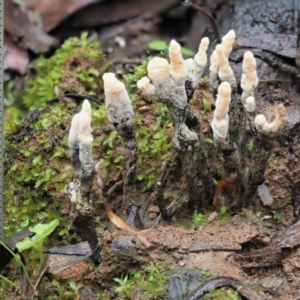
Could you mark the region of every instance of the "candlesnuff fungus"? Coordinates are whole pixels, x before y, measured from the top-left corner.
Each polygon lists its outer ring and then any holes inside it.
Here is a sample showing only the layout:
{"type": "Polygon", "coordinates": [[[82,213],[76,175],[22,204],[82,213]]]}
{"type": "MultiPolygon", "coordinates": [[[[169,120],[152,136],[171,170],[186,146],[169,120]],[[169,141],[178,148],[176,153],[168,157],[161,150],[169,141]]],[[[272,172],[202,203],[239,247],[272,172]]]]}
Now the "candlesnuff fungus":
{"type": "Polygon", "coordinates": [[[227,82],[229,83],[231,87],[235,88],[236,86],[236,80],[233,72],[229,64],[228,58],[226,57],[224,49],[224,47],[222,44],[216,46],[216,49],[218,57],[218,65],[219,67],[218,72],[218,76],[221,82],[227,82]]]}
{"type": "Polygon", "coordinates": [[[241,99],[243,104],[245,108],[248,112],[253,112],[255,109],[255,101],[251,100],[252,106],[251,104],[250,109],[254,110],[251,111],[248,110],[249,106],[249,99],[248,102],[248,107],[246,104],[246,100],[249,96],[254,97],[254,92],[258,84],[258,79],[256,69],[256,61],[253,55],[250,51],[246,51],[244,55],[243,64],[243,71],[241,79],[241,86],[243,90],[242,96],[241,99]],[[254,105],[254,109],[253,109],[253,105],[254,105]]]}
{"type": "Polygon", "coordinates": [[[248,97],[247,97],[243,105],[244,105],[245,110],[250,113],[254,113],[256,108],[256,103],[254,97],[250,96],[248,97]]]}
{"type": "MultiPolygon", "coordinates": [[[[219,54],[217,50],[218,45],[216,48],[213,52],[210,58],[210,69],[209,67],[210,75],[210,82],[211,86],[215,89],[217,89],[218,85],[218,78],[221,74],[221,76],[231,71],[228,71],[228,65],[230,69],[231,69],[229,65],[228,58],[229,55],[232,50],[235,39],[235,32],[231,29],[222,39],[222,43],[219,45],[222,46],[221,50],[219,46],[219,54]],[[220,65],[219,59],[220,55],[222,60],[221,64],[223,69],[220,74],[218,74],[220,65]]],[[[234,85],[231,87],[235,87],[235,80],[233,81],[232,79],[233,83],[229,82],[229,83],[234,85]]],[[[223,81],[221,78],[219,80],[223,81]]]]}
{"type": "Polygon", "coordinates": [[[74,170],[74,181],[70,183],[66,186],[66,191],[68,192],[71,202],[75,204],[76,212],[73,223],[76,232],[83,241],[88,241],[92,251],[93,251],[92,258],[95,264],[98,265],[102,260],[98,243],[98,237],[95,228],[95,221],[93,215],[93,209],[91,205],[90,193],[93,183],[94,183],[95,171],[92,153],[92,146],[93,138],[91,132],[91,107],[88,100],[84,100],[83,102],[81,111],[73,117],[69,134],[69,146],[71,159],[74,170]]]}
{"type": "Polygon", "coordinates": [[[134,114],[130,98],[129,97],[124,84],[116,78],[114,73],[105,73],[103,76],[105,97],[106,101],[106,108],[109,120],[113,123],[120,135],[125,139],[134,139],[134,133],[133,129],[134,121],[134,114]]]}
{"type": "Polygon", "coordinates": [[[195,59],[191,58],[185,60],[186,65],[188,70],[188,73],[187,80],[191,81],[191,85],[194,89],[196,88],[203,73],[205,67],[207,63],[207,54],[206,52],[208,48],[209,42],[209,38],[205,37],[201,40],[198,51],[194,58],[195,59]]]}
{"type": "MultiPolygon", "coordinates": [[[[207,157],[204,147],[200,147],[200,139],[204,144],[204,138],[201,131],[199,119],[191,114],[190,108],[185,87],[186,82],[190,82],[188,76],[191,65],[195,68],[195,61],[201,63],[198,68],[206,66],[206,48],[208,44],[208,39],[204,38],[200,45],[200,50],[193,61],[186,62],[182,57],[179,44],[173,40],[171,41],[169,49],[170,63],[165,58],[156,57],[150,60],[147,66],[148,76],[141,79],[137,82],[137,86],[144,96],[150,97],[153,101],[162,102],[169,108],[175,130],[173,140],[175,148],[179,154],[188,186],[190,208],[200,208],[203,204],[202,199],[209,198],[203,188],[207,184],[212,186],[212,180],[210,175],[208,174],[207,157]],[[202,56],[205,61],[200,61],[202,56]]],[[[200,78],[193,79],[193,85],[197,85],[200,78]]],[[[201,74],[194,73],[193,76],[201,74]]]]}
{"type": "Polygon", "coordinates": [[[134,114],[131,101],[123,83],[116,78],[114,73],[105,73],[103,76],[105,97],[106,99],[106,106],[108,117],[124,140],[124,147],[127,152],[128,159],[126,165],[126,172],[123,187],[123,199],[122,206],[124,211],[128,213],[128,210],[131,204],[135,203],[135,198],[136,190],[135,186],[136,176],[136,165],[138,157],[138,146],[135,138],[134,129],[134,114]]]}
{"type": "Polygon", "coordinates": [[[228,58],[230,53],[231,53],[233,46],[233,45],[235,41],[235,36],[236,38],[235,32],[234,30],[230,30],[226,35],[222,37],[222,43],[221,43],[223,47],[225,56],[228,58]]]}
{"type": "Polygon", "coordinates": [[[161,102],[167,105],[170,110],[175,128],[174,142],[176,149],[187,149],[191,150],[198,147],[198,138],[196,133],[190,130],[185,123],[188,109],[188,104],[185,89],[185,83],[187,79],[188,73],[187,65],[182,57],[179,44],[172,39],[169,49],[170,63],[164,58],[156,57],[150,60],[147,67],[148,73],[148,77],[144,77],[137,82],[137,86],[145,96],[150,97],[155,101],[161,102]]]}
{"type": "Polygon", "coordinates": [[[89,213],[92,209],[90,205],[90,191],[93,184],[94,176],[95,175],[94,164],[92,154],[92,146],[93,138],[91,134],[91,129],[90,125],[91,121],[91,108],[88,100],[84,100],[81,111],[73,117],[69,134],[69,145],[71,160],[73,165],[75,176],[74,181],[67,186],[67,190],[73,203],[75,203],[76,209],[83,214],[89,213]]]}
{"type": "Polygon", "coordinates": [[[231,88],[228,82],[222,82],[219,87],[218,89],[218,93],[216,103],[215,102],[216,107],[214,111],[213,121],[212,119],[211,125],[213,132],[214,140],[218,142],[219,143],[223,143],[227,137],[228,131],[229,119],[228,114],[229,106],[231,99],[231,88]]]}
{"type": "Polygon", "coordinates": [[[268,122],[266,118],[263,114],[260,114],[255,117],[255,125],[258,131],[265,134],[273,133],[277,132],[284,122],[285,120],[286,115],[286,111],[285,107],[281,104],[280,105],[276,107],[276,114],[275,118],[272,122],[268,122]]]}

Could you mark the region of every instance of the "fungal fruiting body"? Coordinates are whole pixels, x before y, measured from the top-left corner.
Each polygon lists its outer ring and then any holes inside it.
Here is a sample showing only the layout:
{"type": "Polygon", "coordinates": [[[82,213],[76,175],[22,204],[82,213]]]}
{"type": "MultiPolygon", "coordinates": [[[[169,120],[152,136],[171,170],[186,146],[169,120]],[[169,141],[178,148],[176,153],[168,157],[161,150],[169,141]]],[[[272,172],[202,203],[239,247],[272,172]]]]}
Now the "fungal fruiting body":
{"type": "Polygon", "coordinates": [[[236,35],[235,34],[234,30],[230,30],[226,35],[222,37],[222,44],[224,51],[225,56],[228,58],[229,55],[232,50],[236,35]]]}
{"type": "Polygon", "coordinates": [[[187,79],[188,73],[187,65],[182,57],[180,46],[175,40],[171,41],[169,49],[170,64],[165,58],[155,57],[149,61],[147,68],[148,73],[148,77],[141,78],[137,83],[137,87],[139,88],[143,95],[147,96],[156,101],[166,104],[170,110],[175,128],[174,143],[176,148],[183,149],[183,148],[190,149],[190,146],[194,147],[198,140],[197,134],[193,131],[189,130],[185,124],[188,106],[187,97],[185,89],[185,83],[187,79]]]}
{"type": "Polygon", "coordinates": [[[178,83],[184,84],[187,78],[188,71],[184,60],[181,53],[181,48],[179,44],[174,40],[172,40],[169,47],[169,55],[171,63],[171,76],[178,81],[178,83]]]}
{"type": "Polygon", "coordinates": [[[276,114],[274,119],[272,122],[268,122],[266,118],[263,114],[260,114],[255,117],[255,123],[256,129],[260,132],[267,134],[269,133],[273,133],[277,132],[284,122],[285,120],[286,115],[286,111],[285,107],[281,104],[280,105],[276,107],[276,114]]]}
{"type": "Polygon", "coordinates": [[[133,125],[134,119],[134,114],[131,102],[127,92],[123,83],[116,78],[114,73],[105,73],[103,76],[105,97],[106,99],[106,108],[109,120],[117,127],[119,124],[124,126],[128,126],[133,125]]]}
{"type": "Polygon", "coordinates": [[[188,70],[188,74],[187,79],[193,84],[191,84],[194,89],[196,88],[203,73],[205,67],[207,63],[207,53],[206,53],[209,43],[209,39],[206,37],[201,40],[198,51],[194,58],[195,59],[191,58],[185,60],[186,65],[188,70]]]}
{"type": "Polygon", "coordinates": [[[258,84],[258,79],[256,69],[256,61],[251,51],[246,51],[244,55],[243,64],[243,71],[241,79],[241,86],[243,90],[242,97],[241,97],[243,105],[245,106],[246,105],[246,100],[249,96],[254,97],[254,93],[256,88],[258,84]]]}
{"type": "Polygon", "coordinates": [[[250,96],[248,97],[247,97],[244,104],[244,108],[245,108],[247,112],[252,113],[254,113],[256,108],[256,103],[254,97],[250,96]]]}
{"type": "Polygon", "coordinates": [[[218,76],[221,82],[227,81],[232,87],[235,87],[236,85],[236,80],[234,76],[234,74],[229,64],[228,58],[226,56],[224,51],[224,47],[223,45],[219,45],[216,47],[216,51],[218,56],[218,76]]]}
{"type": "Polygon", "coordinates": [[[216,48],[213,52],[210,58],[210,69],[209,67],[210,75],[210,83],[213,88],[218,88],[218,78],[222,81],[228,81],[234,88],[236,83],[235,77],[233,80],[232,76],[234,77],[233,73],[229,64],[228,58],[230,53],[232,50],[235,39],[235,34],[234,30],[230,30],[222,39],[222,43],[219,45],[218,44],[216,48]],[[220,64],[222,68],[221,72],[219,72],[220,64]],[[224,79],[224,76],[226,76],[230,79],[224,79]],[[221,62],[219,61],[221,57],[221,62]],[[222,80],[220,76],[223,78],[222,80]]]}
{"type": "Polygon", "coordinates": [[[215,82],[219,81],[218,80],[218,72],[219,66],[218,55],[216,49],[215,49],[210,57],[210,65],[209,69],[210,73],[210,82],[211,86],[215,87],[215,82]]]}
{"type": "Polygon", "coordinates": [[[236,174],[231,174],[229,178],[220,180],[217,185],[215,192],[213,203],[214,206],[218,208],[219,208],[225,205],[229,199],[236,189],[236,184],[234,183],[236,179],[236,174]]]}
{"type": "Polygon", "coordinates": [[[228,132],[229,119],[228,116],[229,105],[231,100],[231,88],[229,83],[225,82],[221,83],[218,89],[218,93],[216,103],[215,102],[216,107],[214,111],[214,115],[211,124],[215,141],[222,143],[224,142],[227,136],[228,132]]]}
{"type": "Polygon", "coordinates": [[[67,185],[66,189],[72,202],[76,203],[76,209],[83,214],[89,214],[92,209],[89,204],[90,200],[89,195],[93,182],[95,173],[92,152],[92,146],[93,138],[91,132],[91,107],[88,100],[84,100],[83,102],[81,111],[73,117],[69,133],[69,147],[71,159],[74,168],[75,178],[73,182],[67,185]]]}

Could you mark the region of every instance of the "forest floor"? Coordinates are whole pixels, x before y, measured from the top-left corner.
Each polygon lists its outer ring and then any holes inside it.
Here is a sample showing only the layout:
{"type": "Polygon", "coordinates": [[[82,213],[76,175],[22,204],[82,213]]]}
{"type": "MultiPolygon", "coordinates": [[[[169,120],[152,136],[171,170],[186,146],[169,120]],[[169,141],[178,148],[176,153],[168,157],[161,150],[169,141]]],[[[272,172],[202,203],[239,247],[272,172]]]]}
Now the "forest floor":
{"type": "MultiPolygon", "coordinates": [[[[95,201],[96,212],[96,228],[101,246],[102,263],[97,267],[88,259],[78,258],[65,269],[57,254],[49,254],[48,269],[45,279],[46,299],[127,299],[146,300],[150,299],[175,300],[183,299],[202,283],[221,276],[237,278],[242,286],[254,292],[255,297],[249,298],[240,290],[229,289],[226,283],[221,290],[213,289],[200,299],[276,299],[289,300],[300,299],[300,256],[298,230],[298,192],[294,189],[300,181],[299,151],[297,146],[300,139],[297,127],[300,123],[299,96],[295,88],[286,88],[285,77],[280,77],[282,82],[262,83],[258,91],[258,107],[270,120],[274,114],[273,105],[279,103],[285,104],[288,112],[288,121],[283,130],[283,141],[273,144],[264,174],[264,181],[272,197],[255,195],[247,207],[231,209],[230,202],[219,211],[212,207],[213,198],[207,200],[211,208],[202,212],[189,210],[187,203],[187,184],[179,161],[174,151],[168,149],[168,158],[174,157],[165,192],[166,206],[175,207],[170,226],[163,226],[155,200],[155,181],[161,173],[161,161],[152,156],[147,165],[140,166],[140,173],[147,178],[152,174],[151,188],[145,188],[145,180],[138,180],[136,198],[142,203],[147,203],[147,218],[156,221],[138,234],[152,244],[148,249],[133,235],[112,225],[100,200],[95,201]],[[285,137],[287,131],[291,136],[285,137]]],[[[89,25],[89,33],[95,33],[108,60],[113,61],[108,70],[116,73],[121,78],[130,72],[151,54],[147,44],[156,39],[169,41],[173,37],[189,48],[196,50],[204,33],[215,37],[212,24],[194,12],[178,6],[167,11],[156,1],[156,9],[164,14],[151,13],[136,12],[123,23],[106,26],[92,23],[98,18],[88,18],[89,12],[84,12],[65,21],[66,30],[62,33],[61,26],[49,32],[62,40],[89,25]],[[93,27],[101,25],[101,29],[95,31],[93,27]]],[[[226,161],[214,146],[210,125],[214,106],[214,95],[204,78],[195,93],[192,101],[192,111],[201,121],[201,127],[207,141],[208,158],[216,183],[224,178],[224,173],[218,171],[221,165],[226,165],[226,161]]],[[[49,183],[49,190],[32,196],[48,199],[45,205],[37,210],[58,214],[70,224],[74,211],[61,186],[57,186],[49,183]],[[61,203],[56,205],[53,199],[59,199],[61,203]]],[[[113,127],[106,118],[102,126],[93,129],[94,139],[100,146],[94,158],[97,162],[107,150],[114,150],[112,161],[123,155],[123,149],[119,140],[111,146],[103,146],[103,138],[108,139],[113,131],[113,127]]],[[[141,127],[153,133],[159,112],[153,103],[141,99],[135,108],[143,121],[141,127]]],[[[46,133],[53,136],[54,144],[62,143],[70,127],[71,109],[78,110],[77,104],[69,100],[57,108],[70,119],[46,133]]],[[[232,7],[226,0],[202,4],[215,15],[221,27],[226,14],[232,7]]],[[[48,247],[60,246],[79,242],[69,225],[66,237],[56,232],[51,237],[48,247]]],[[[21,274],[17,262],[11,262],[2,273],[22,286],[21,274]]],[[[245,142],[244,170],[250,170],[251,160],[260,149],[254,149],[250,139],[245,142]]],[[[0,299],[25,299],[15,288],[4,285],[0,289],[0,299]]],[[[20,142],[19,147],[33,148],[42,137],[37,131],[24,133],[28,140],[20,142]]],[[[119,212],[122,201],[121,187],[109,199],[109,203],[114,212],[119,212]]],[[[106,191],[123,176],[119,165],[108,175],[106,191]]],[[[59,179],[62,173],[70,173],[70,162],[66,154],[59,162],[62,172],[55,175],[59,179]]],[[[19,155],[7,160],[8,169],[19,162],[30,165],[32,161],[19,155]]],[[[171,144],[172,126],[165,120],[166,143],[171,144]]],[[[14,86],[22,86],[23,77],[8,73],[7,77],[15,79],[14,86]]],[[[17,212],[10,213],[5,220],[18,219],[17,212]]],[[[52,119],[51,110],[56,104],[42,111],[52,119]]],[[[116,14],[107,15],[108,19],[114,16],[126,19],[117,9],[116,14]]],[[[67,75],[59,85],[70,86],[67,75]]],[[[99,199],[99,190],[93,189],[94,199],[99,199]]],[[[74,68],[79,68],[90,63],[82,61],[74,68]]],[[[9,181],[9,187],[13,192],[18,188],[9,181]]],[[[49,154],[47,149],[46,154],[50,163],[53,152],[49,154]]],[[[265,66],[258,64],[260,74],[265,66]]],[[[237,1],[236,10],[241,6],[241,1],[237,1]]],[[[26,186],[27,192],[34,184],[26,186]]],[[[103,94],[96,95],[102,100],[103,94]]],[[[45,151],[37,148],[34,152],[45,151]]],[[[39,271],[34,266],[34,274],[39,271]]],[[[20,105],[20,98],[15,104],[20,105]]],[[[131,6],[138,10],[139,6],[131,6]]]]}

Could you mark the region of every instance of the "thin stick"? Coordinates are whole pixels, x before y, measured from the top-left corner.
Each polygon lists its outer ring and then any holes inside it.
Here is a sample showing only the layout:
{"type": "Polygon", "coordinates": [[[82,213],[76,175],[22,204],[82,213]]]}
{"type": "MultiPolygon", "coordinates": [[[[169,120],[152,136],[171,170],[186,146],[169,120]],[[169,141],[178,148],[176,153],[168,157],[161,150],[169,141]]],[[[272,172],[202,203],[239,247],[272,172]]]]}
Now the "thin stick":
{"type": "Polygon", "coordinates": [[[130,233],[134,236],[148,249],[152,247],[153,245],[140,235],[138,231],[126,224],[122,219],[112,212],[112,211],[107,202],[105,198],[103,196],[103,201],[105,209],[109,218],[111,222],[119,228],[125,231],[130,233]]]}
{"type": "Polygon", "coordinates": [[[192,8],[202,13],[208,17],[212,22],[217,38],[219,43],[221,43],[221,40],[217,24],[213,16],[207,10],[202,7],[198,6],[191,2],[185,3],[186,6],[190,5],[192,8]]]}

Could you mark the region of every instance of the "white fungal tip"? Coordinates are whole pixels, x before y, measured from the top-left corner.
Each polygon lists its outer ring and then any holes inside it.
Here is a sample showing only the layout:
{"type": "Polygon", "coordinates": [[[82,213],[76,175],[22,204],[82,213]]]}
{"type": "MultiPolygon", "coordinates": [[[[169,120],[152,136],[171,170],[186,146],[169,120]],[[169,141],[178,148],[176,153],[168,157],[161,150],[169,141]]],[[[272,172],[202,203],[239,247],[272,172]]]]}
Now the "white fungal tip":
{"type": "Polygon", "coordinates": [[[147,86],[150,82],[149,78],[147,77],[143,77],[137,82],[137,86],[140,90],[141,89],[147,86]]]}
{"type": "Polygon", "coordinates": [[[231,30],[227,33],[227,37],[230,38],[235,38],[236,37],[235,32],[233,29],[231,30]]]}
{"type": "Polygon", "coordinates": [[[246,51],[244,55],[244,59],[249,60],[254,58],[252,57],[254,57],[252,52],[250,51],[246,51]]]}
{"type": "Polygon", "coordinates": [[[209,39],[207,37],[204,37],[203,39],[202,37],[199,47],[200,50],[200,48],[206,51],[209,45],[209,39]]]}
{"type": "Polygon", "coordinates": [[[111,72],[109,73],[105,73],[103,76],[103,80],[106,81],[114,81],[112,80],[116,79],[115,74],[111,72]]]}
{"type": "Polygon", "coordinates": [[[82,107],[83,110],[89,110],[91,107],[90,103],[86,98],[83,102],[82,107]]]}
{"type": "Polygon", "coordinates": [[[247,98],[245,102],[245,107],[248,112],[254,112],[256,107],[256,105],[254,97],[251,96],[247,98]]]}
{"type": "Polygon", "coordinates": [[[180,48],[180,44],[178,44],[175,40],[171,40],[169,48],[170,53],[171,52],[175,52],[173,53],[177,52],[180,52],[181,46],[180,48]]]}
{"type": "Polygon", "coordinates": [[[222,82],[219,87],[218,89],[218,93],[221,94],[230,94],[231,92],[231,88],[229,83],[227,82],[222,82]]]}
{"type": "Polygon", "coordinates": [[[150,60],[147,67],[148,73],[149,78],[154,82],[156,83],[160,83],[164,81],[170,74],[170,66],[167,60],[163,58],[159,57],[154,57],[154,58],[150,60]]]}
{"type": "Polygon", "coordinates": [[[267,121],[265,116],[261,114],[260,114],[256,116],[255,119],[255,124],[259,126],[260,126],[264,125],[267,121]]]}

